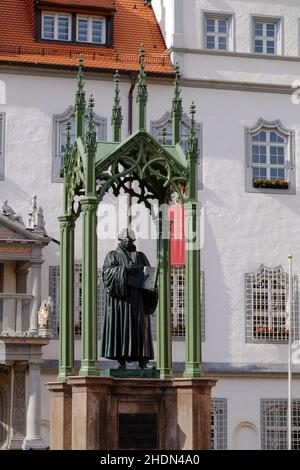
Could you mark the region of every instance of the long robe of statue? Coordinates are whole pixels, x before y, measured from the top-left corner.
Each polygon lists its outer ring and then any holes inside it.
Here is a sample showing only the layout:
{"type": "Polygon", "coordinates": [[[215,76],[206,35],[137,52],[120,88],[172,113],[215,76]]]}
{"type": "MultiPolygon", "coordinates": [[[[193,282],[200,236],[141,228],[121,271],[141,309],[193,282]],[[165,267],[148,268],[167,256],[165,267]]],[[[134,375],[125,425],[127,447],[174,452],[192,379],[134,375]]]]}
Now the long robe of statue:
{"type": "Polygon", "coordinates": [[[115,360],[122,364],[126,361],[133,361],[146,362],[154,357],[153,347],[150,323],[150,315],[154,313],[157,305],[158,296],[156,291],[151,291],[143,290],[133,287],[127,282],[130,275],[134,275],[135,267],[139,269],[144,266],[149,266],[149,262],[145,254],[136,250],[133,240],[123,240],[119,237],[120,243],[116,249],[108,253],[105,259],[102,272],[104,287],[106,293],[105,306],[105,313],[102,339],[101,356],[115,360]]]}

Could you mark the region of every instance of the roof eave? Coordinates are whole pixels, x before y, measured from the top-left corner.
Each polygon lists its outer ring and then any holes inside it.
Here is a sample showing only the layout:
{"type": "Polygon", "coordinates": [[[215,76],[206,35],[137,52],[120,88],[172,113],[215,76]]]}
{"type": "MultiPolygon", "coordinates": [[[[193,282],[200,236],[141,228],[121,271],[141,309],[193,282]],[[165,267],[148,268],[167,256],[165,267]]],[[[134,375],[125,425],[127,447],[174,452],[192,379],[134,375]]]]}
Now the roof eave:
{"type": "MultiPolygon", "coordinates": [[[[45,64],[42,63],[17,61],[3,60],[0,57],[0,66],[3,65],[17,66],[47,69],[55,70],[59,70],[78,71],[78,66],[76,65],[45,64]]],[[[112,73],[117,69],[114,67],[91,67],[85,66],[84,68],[85,72],[92,73],[112,73]]],[[[147,76],[149,77],[170,78],[174,78],[175,75],[174,72],[166,72],[162,71],[158,72],[146,70],[147,76]]],[[[120,75],[127,75],[133,73],[138,73],[138,69],[128,68],[123,69],[118,69],[120,75]]]]}

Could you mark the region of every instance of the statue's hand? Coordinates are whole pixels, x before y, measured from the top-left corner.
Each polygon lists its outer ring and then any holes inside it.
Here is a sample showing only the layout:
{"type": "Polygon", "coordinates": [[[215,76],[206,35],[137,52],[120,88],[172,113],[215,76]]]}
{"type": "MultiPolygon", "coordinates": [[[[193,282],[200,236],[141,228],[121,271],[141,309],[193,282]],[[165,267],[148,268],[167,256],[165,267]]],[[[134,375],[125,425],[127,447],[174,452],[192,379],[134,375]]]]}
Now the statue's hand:
{"type": "Polygon", "coordinates": [[[128,265],[130,266],[126,266],[126,271],[131,274],[138,273],[136,272],[141,272],[143,270],[143,266],[139,265],[128,265]]]}

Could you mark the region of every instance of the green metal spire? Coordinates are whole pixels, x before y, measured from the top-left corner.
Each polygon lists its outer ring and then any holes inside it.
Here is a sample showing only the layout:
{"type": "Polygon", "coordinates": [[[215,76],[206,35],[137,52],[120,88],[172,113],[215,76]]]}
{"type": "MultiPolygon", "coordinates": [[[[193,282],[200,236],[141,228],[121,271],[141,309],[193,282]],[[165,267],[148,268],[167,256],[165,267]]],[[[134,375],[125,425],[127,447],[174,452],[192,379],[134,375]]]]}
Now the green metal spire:
{"type": "Polygon", "coordinates": [[[76,95],[76,104],[75,108],[76,114],[76,138],[83,136],[84,132],[84,115],[86,103],[85,98],[84,84],[83,71],[83,56],[81,53],[79,57],[78,68],[78,79],[76,95]]]}
{"type": "Polygon", "coordinates": [[[66,124],[66,143],[65,150],[62,163],[61,170],[61,177],[63,177],[64,176],[67,169],[71,148],[71,123],[69,119],[66,124]]]}
{"type": "Polygon", "coordinates": [[[185,294],[186,302],[185,306],[186,318],[186,361],[184,376],[191,378],[200,377],[203,373],[201,363],[202,359],[201,346],[201,313],[200,290],[200,275],[201,271],[200,256],[200,246],[201,248],[200,235],[201,205],[197,199],[198,165],[198,140],[196,136],[195,119],[196,107],[193,101],[190,110],[191,124],[188,142],[188,151],[187,155],[189,171],[189,198],[184,207],[185,218],[186,260],[185,294]]]}
{"type": "Polygon", "coordinates": [[[121,127],[123,119],[122,114],[122,108],[120,104],[120,91],[119,86],[120,76],[117,70],[114,76],[115,89],[114,104],[112,111],[112,127],[113,141],[116,142],[120,142],[121,140],[121,127]]]}
{"type": "Polygon", "coordinates": [[[175,145],[181,141],[181,125],[183,108],[182,107],[182,102],[180,84],[180,68],[177,62],[175,66],[174,94],[172,102],[172,121],[173,141],[173,145],[175,145]]]}
{"type": "Polygon", "coordinates": [[[88,110],[88,132],[89,134],[93,134],[95,132],[94,115],[94,109],[95,103],[92,93],[90,96],[88,110]]]}
{"type": "Polygon", "coordinates": [[[95,154],[97,145],[96,140],[96,136],[94,118],[94,99],[92,93],[90,96],[88,110],[88,130],[85,135],[85,147],[87,156],[86,177],[86,195],[90,194],[94,195],[95,187],[95,171],[94,166],[95,154]]]}
{"type": "Polygon", "coordinates": [[[99,201],[96,195],[95,157],[97,145],[94,118],[94,99],[91,94],[89,101],[88,112],[88,129],[85,135],[85,197],[80,200],[83,222],[82,251],[83,255],[82,270],[82,355],[81,367],[79,374],[83,376],[98,375],[97,364],[97,209],[99,201]]]}
{"type": "Polygon", "coordinates": [[[139,105],[138,110],[138,114],[139,130],[146,130],[146,109],[148,94],[146,82],[145,65],[145,50],[142,44],[140,51],[140,71],[138,79],[138,83],[137,102],[139,105]]]}
{"type": "Polygon", "coordinates": [[[191,123],[190,132],[188,140],[188,160],[190,172],[190,199],[197,199],[197,169],[198,147],[198,140],[196,136],[195,120],[196,108],[195,104],[193,101],[190,110],[190,115],[191,123]]]}

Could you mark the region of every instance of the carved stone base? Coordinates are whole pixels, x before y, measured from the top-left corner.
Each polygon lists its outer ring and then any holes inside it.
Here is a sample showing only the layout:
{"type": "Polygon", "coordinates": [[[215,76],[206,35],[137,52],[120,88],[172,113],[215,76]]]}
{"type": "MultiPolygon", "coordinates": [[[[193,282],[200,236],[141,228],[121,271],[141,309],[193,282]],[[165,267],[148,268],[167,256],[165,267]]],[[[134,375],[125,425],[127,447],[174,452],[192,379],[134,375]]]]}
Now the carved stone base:
{"type": "Polygon", "coordinates": [[[160,376],[160,371],[154,368],[148,368],[146,369],[108,369],[101,371],[101,377],[105,377],[126,378],[159,378],[160,376]]]}
{"type": "Polygon", "coordinates": [[[48,383],[47,387],[51,394],[51,450],[71,449],[76,450],[188,450],[210,450],[211,410],[211,389],[215,384],[214,380],[201,378],[197,379],[188,379],[182,378],[167,380],[144,378],[78,377],[68,377],[66,383],[48,383]]]}
{"type": "Polygon", "coordinates": [[[16,438],[18,437],[14,437],[10,439],[9,447],[7,447],[11,450],[15,450],[22,449],[24,438],[25,437],[16,438]]]}
{"type": "Polygon", "coordinates": [[[27,450],[46,450],[47,448],[47,446],[43,440],[44,439],[38,438],[36,439],[25,439],[22,446],[22,449],[27,450]]]}

